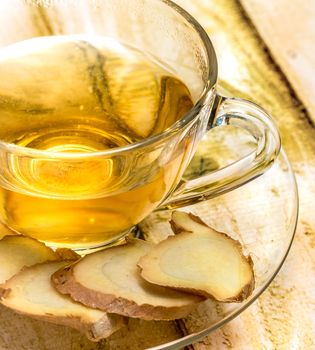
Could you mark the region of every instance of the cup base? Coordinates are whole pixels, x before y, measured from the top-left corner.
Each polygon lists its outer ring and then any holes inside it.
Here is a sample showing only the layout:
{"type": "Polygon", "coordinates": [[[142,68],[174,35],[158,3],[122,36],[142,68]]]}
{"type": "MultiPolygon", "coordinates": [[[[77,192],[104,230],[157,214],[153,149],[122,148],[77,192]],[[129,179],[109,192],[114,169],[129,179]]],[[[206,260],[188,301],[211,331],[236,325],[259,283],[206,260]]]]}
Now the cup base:
{"type": "MultiPolygon", "coordinates": [[[[109,247],[120,245],[126,243],[127,238],[141,238],[141,233],[136,225],[129,229],[118,234],[112,239],[93,245],[93,243],[82,246],[71,244],[57,244],[54,242],[46,240],[42,240],[38,239],[37,240],[43,243],[47,246],[54,250],[61,248],[65,248],[70,249],[74,251],[78,254],[82,256],[96,252],[109,247]]],[[[36,239],[30,235],[24,234],[13,229],[9,227],[3,223],[3,227],[7,229],[8,232],[3,235],[9,234],[20,235],[22,234],[28,237],[36,239]]]]}
{"type": "MultiPolygon", "coordinates": [[[[105,242],[95,246],[86,247],[78,248],[72,248],[73,251],[82,256],[97,252],[98,251],[115,246],[121,245],[126,243],[127,238],[135,238],[139,237],[139,231],[137,230],[137,226],[135,226],[130,229],[121,233],[118,237],[116,237],[110,241],[105,242]]],[[[46,242],[43,243],[45,243],[53,249],[55,250],[58,247],[50,245],[46,242]]]]}

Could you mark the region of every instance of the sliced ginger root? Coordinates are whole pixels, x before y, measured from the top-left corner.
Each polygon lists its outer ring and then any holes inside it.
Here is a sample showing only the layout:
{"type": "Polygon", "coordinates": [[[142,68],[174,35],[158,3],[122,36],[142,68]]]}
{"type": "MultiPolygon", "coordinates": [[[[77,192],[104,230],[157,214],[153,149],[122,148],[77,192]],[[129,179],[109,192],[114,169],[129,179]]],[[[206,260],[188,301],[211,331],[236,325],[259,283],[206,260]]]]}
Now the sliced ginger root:
{"type": "Polygon", "coordinates": [[[168,237],[140,259],[138,264],[141,269],[141,276],[150,283],[187,291],[200,295],[213,298],[223,302],[239,302],[244,300],[252,293],[254,286],[253,264],[251,258],[243,255],[240,243],[223,233],[216,231],[205,224],[199,217],[179,211],[174,211],[172,217],[171,225],[173,230],[177,235],[168,237]]]}
{"type": "Polygon", "coordinates": [[[99,310],[92,309],[75,302],[61,294],[57,292],[51,283],[51,276],[55,271],[68,265],[70,261],[57,261],[39,264],[25,268],[0,287],[0,299],[2,304],[20,313],[28,316],[57,324],[65,325],[76,329],[86,334],[89,339],[93,341],[97,341],[110,335],[121,327],[124,323],[124,318],[117,315],[109,315],[99,310]]]}
{"type": "Polygon", "coordinates": [[[58,256],[54,252],[54,251],[43,244],[31,238],[19,235],[5,236],[0,242],[0,284],[4,283],[7,280],[13,276],[21,270],[25,266],[30,266],[41,262],[57,260],[58,256]]]}
{"type": "Polygon", "coordinates": [[[95,307],[105,311],[131,317],[141,318],[147,320],[170,320],[185,317],[203,298],[196,296],[151,284],[141,278],[137,263],[140,257],[150,252],[154,245],[141,240],[133,239],[127,245],[114,247],[86,256],[77,263],[65,269],[62,269],[53,275],[52,280],[58,291],[65,294],[69,294],[71,298],[88,306],[95,307]]]}

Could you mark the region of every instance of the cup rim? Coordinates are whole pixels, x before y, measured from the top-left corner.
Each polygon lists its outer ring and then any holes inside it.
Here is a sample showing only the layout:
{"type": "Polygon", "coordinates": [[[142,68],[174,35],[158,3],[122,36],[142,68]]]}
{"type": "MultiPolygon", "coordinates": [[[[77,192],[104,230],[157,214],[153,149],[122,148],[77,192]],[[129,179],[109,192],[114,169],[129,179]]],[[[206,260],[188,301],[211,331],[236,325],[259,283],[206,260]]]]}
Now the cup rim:
{"type": "Polygon", "coordinates": [[[102,157],[116,155],[123,152],[131,151],[154,144],[175,134],[198,116],[200,110],[205,104],[208,94],[212,87],[216,84],[218,68],[216,54],[212,43],[207,33],[192,15],[171,0],[156,0],[163,3],[164,3],[183,17],[192,26],[199,36],[204,46],[206,52],[207,66],[208,70],[207,79],[205,86],[199,98],[192,108],[181,118],[165,130],[157,134],[124,146],[106,150],[86,153],[66,152],[52,152],[18,145],[0,140],[0,147],[6,149],[12,153],[17,153],[21,155],[25,155],[35,157],[58,159],[75,159],[102,157]]]}

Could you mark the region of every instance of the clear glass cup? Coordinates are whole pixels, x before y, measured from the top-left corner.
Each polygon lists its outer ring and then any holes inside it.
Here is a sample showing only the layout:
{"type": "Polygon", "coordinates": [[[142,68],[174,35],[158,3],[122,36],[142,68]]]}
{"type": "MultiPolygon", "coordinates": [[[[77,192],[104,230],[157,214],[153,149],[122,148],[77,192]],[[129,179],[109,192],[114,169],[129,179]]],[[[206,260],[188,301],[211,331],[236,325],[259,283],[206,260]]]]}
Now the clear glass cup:
{"type": "MultiPolygon", "coordinates": [[[[0,7],[1,30],[0,35],[0,45],[4,46],[23,40],[40,36],[72,34],[106,36],[143,51],[168,68],[188,86],[194,101],[194,107],[183,117],[163,132],[132,144],[106,151],[86,153],[54,153],[20,146],[0,141],[0,196],[1,200],[0,219],[11,229],[43,241],[52,246],[61,246],[81,250],[94,249],[119,240],[150,213],[158,208],[174,208],[198,202],[232,190],[264,173],[274,162],[280,150],[280,139],[277,129],[269,115],[257,105],[244,100],[223,97],[216,92],[217,72],[217,61],[213,47],[205,31],[187,12],[168,0],[114,0],[92,1],[83,0],[73,1],[35,1],[11,0],[1,2],[0,7]],[[209,129],[224,125],[231,125],[242,128],[251,134],[257,146],[249,155],[220,169],[203,176],[185,181],[182,176],[193,156],[199,141],[209,129]]],[[[0,121],[2,125],[7,121],[0,115],[0,121]]]]}

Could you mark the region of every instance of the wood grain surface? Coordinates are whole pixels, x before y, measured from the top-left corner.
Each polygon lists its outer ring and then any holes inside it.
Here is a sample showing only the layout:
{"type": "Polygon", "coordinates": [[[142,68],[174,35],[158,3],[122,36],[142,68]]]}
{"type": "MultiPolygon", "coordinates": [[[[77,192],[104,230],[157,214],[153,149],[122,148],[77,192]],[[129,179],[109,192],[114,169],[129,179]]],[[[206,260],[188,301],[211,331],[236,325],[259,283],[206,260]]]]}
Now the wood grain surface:
{"type": "MultiPolygon", "coordinates": [[[[220,86],[226,91],[235,96],[249,99],[261,105],[272,113],[279,127],[284,147],[287,152],[296,174],[300,195],[300,216],[295,240],[290,253],[282,269],[271,285],[256,302],[238,317],[200,341],[186,348],[194,350],[261,350],[265,349],[284,350],[315,350],[315,218],[314,214],[315,200],[315,154],[314,105],[312,99],[314,88],[313,81],[309,81],[315,66],[313,51],[300,52],[301,46],[295,46],[295,39],[303,40],[303,35],[297,34],[295,25],[289,25],[291,18],[303,18],[305,22],[304,26],[299,27],[299,34],[308,28],[308,35],[302,50],[309,50],[310,46],[309,42],[315,42],[315,31],[312,27],[313,20],[311,12],[304,6],[308,1],[290,1],[288,6],[282,6],[283,0],[266,1],[262,0],[214,0],[177,0],[177,3],[191,13],[202,25],[211,37],[218,55],[220,86]],[[299,60],[307,60],[302,73],[290,60],[290,43],[299,60]],[[271,11],[271,2],[275,9],[271,11]],[[267,23],[274,23],[269,28],[267,23]]],[[[202,327],[202,319],[209,317],[201,308],[193,316],[182,323],[170,322],[148,322],[131,320],[128,326],[101,343],[93,344],[77,332],[64,327],[52,325],[20,316],[0,306],[0,350],[78,350],[143,349],[173,340],[186,334],[196,331],[202,327]]],[[[160,216],[152,216],[142,224],[143,232],[150,232],[150,239],[161,240],[161,231],[157,227],[164,224],[160,216]]],[[[234,212],[224,211],[223,198],[216,206],[210,201],[201,206],[198,213],[206,219],[210,209],[220,211],[229,217],[229,222],[235,223],[234,212]]],[[[7,18],[4,11],[0,11],[1,37],[5,38],[3,31],[7,18]]],[[[49,33],[49,21],[38,13],[43,31],[49,33]]],[[[27,29],[26,35],[31,34],[32,29],[27,29]]]]}
{"type": "MultiPolygon", "coordinates": [[[[268,22],[270,12],[264,12],[267,3],[275,9],[283,1],[254,1],[261,4],[259,11],[251,11],[251,21],[239,1],[221,0],[200,0],[195,2],[177,1],[198,19],[211,37],[218,55],[219,67],[219,74],[221,85],[235,96],[247,98],[258,103],[270,111],[277,122],[281,133],[284,147],[294,168],[298,183],[300,198],[300,214],[296,237],[290,253],[281,271],[267,291],[259,298],[257,302],[236,319],[193,346],[195,350],[214,349],[308,349],[315,349],[315,222],[314,218],[315,196],[314,178],[315,174],[315,131],[311,116],[312,111],[305,108],[298,96],[294,86],[289,83],[285,71],[274,61],[269,48],[255,25],[255,20],[268,22]]],[[[282,16],[286,16],[287,6],[282,6],[277,13],[278,19],[278,27],[283,26],[282,30],[295,35],[295,26],[281,21],[282,16]]],[[[307,21],[313,21],[311,13],[298,5],[302,2],[296,0],[289,3],[297,13],[307,21]]],[[[282,51],[281,43],[286,46],[290,41],[284,39],[274,50],[282,51]]],[[[308,73],[311,77],[315,64],[314,59],[308,73]]],[[[315,29],[307,31],[315,41],[315,29]]],[[[265,36],[272,37],[273,33],[271,28],[265,36]]],[[[253,1],[243,0],[245,4],[253,1]]]]}
{"type": "Polygon", "coordinates": [[[314,97],[315,85],[314,74],[315,76],[315,52],[314,48],[315,16],[315,2],[311,0],[301,1],[290,1],[282,0],[272,1],[250,0],[242,0],[241,2],[247,14],[254,23],[256,28],[264,41],[268,46],[274,59],[278,63],[293,87],[298,96],[309,110],[311,116],[315,121],[315,101],[314,97]]]}

